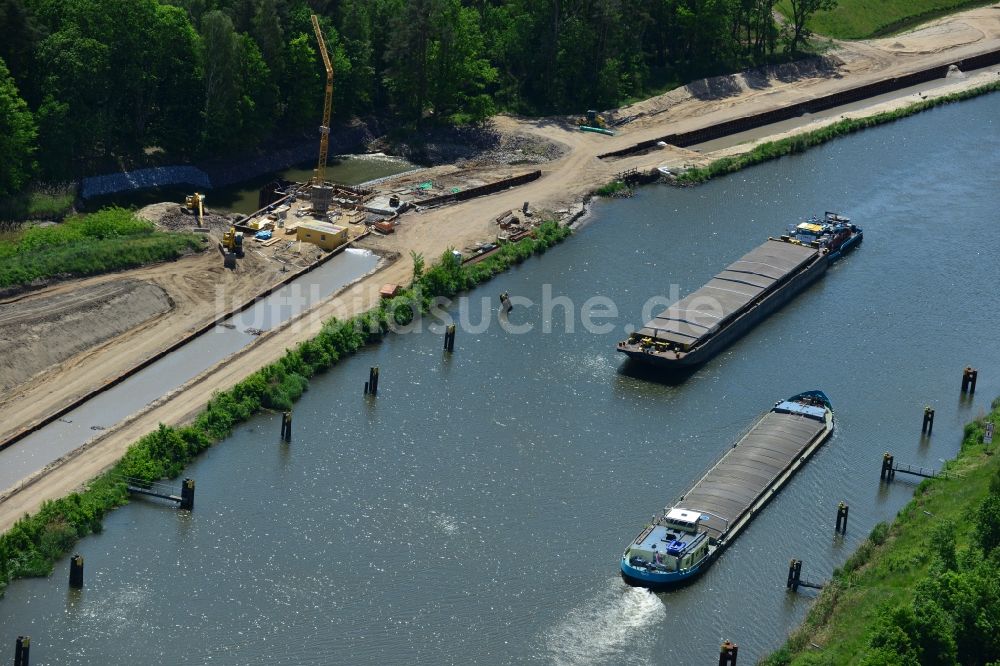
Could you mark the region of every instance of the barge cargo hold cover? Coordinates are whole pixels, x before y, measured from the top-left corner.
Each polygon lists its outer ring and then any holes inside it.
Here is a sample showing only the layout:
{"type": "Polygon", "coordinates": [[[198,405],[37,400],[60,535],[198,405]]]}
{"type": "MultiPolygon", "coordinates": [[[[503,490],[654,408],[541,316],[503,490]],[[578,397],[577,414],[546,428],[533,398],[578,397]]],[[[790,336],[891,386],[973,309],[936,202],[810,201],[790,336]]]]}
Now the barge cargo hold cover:
{"type": "Polygon", "coordinates": [[[801,393],[778,403],[766,413],[697,481],[674,504],[666,506],[626,547],[621,557],[621,572],[627,583],[654,588],[667,588],[685,583],[702,573],[736,538],[762,509],[833,433],[834,415],[829,398],[820,390],[801,393]]]}
{"type": "Polygon", "coordinates": [[[706,285],[675,303],[648,322],[627,340],[619,344],[619,351],[644,361],[660,361],[668,365],[694,365],[705,361],[726,344],[743,333],[759,320],[821,275],[828,265],[826,258],[827,249],[783,240],[770,239],[713,277],[706,285]]]}
{"type": "Polygon", "coordinates": [[[618,351],[644,363],[679,368],[703,363],[822,275],[830,264],[861,242],[864,232],[841,214],[826,212],[822,219],[814,217],[789,229],[789,233],[777,239],[772,238],[731,264],[700,289],[670,306],[617,346],[618,351]]]}

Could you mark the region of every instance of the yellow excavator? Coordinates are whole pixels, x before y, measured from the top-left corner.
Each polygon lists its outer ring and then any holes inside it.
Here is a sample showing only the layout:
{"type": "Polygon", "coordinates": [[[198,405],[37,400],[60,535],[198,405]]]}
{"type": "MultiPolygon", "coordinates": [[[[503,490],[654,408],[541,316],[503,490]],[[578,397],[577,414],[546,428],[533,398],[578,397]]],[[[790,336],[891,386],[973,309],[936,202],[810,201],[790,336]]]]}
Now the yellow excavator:
{"type": "Polygon", "coordinates": [[[577,126],[586,126],[600,128],[607,128],[607,120],[595,110],[592,109],[587,111],[586,116],[577,119],[577,126]]]}
{"type": "Polygon", "coordinates": [[[204,202],[204,195],[196,192],[195,194],[186,196],[185,199],[185,208],[192,214],[196,214],[199,228],[203,226],[204,202]]]}
{"type": "Polygon", "coordinates": [[[238,232],[235,227],[231,227],[223,236],[222,243],[223,247],[229,252],[235,254],[236,257],[244,257],[243,243],[244,237],[243,232],[238,232]]]}

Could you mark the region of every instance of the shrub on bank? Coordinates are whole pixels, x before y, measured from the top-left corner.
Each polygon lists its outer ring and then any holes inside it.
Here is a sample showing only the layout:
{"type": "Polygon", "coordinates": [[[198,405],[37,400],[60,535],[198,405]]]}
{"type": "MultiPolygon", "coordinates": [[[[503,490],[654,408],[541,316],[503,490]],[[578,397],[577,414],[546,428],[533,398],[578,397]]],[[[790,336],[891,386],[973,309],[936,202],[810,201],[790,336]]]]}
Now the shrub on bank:
{"type": "Polygon", "coordinates": [[[255,372],[231,388],[214,394],[190,426],[176,427],[162,425],[133,444],[112,470],[89,482],[84,490],[44,504],[37,514],[24,517],[0,537],[0,593],[14,578],[50,575],[55,561],[69,552],[79,538],[100,531],[104,514],[128,501],[124,476],[142,484],[176,477],[194,457],[232,432],[233,428],[263,409],[288,410],[308,387],[308,378],[333,366],[341,358],[382,337],[390,329],[389,320],[404,324],[417,313],[427,313],[434,296],[450,296],[480,283],[535,254],[540,254],[572,233],[554,222],[543,223],[536,231],[535,236],[504,246],[499,252],[472,266],[461,266],[446,252],[440,263],[425,272],[412,287],[363,314],[347,320],[332,319],[324,323],[319,334],[287,351],[283,357],[255,372]]]}
{"type": "Polygon", "coordinates": [[[628,184],[621,180],[615,180],[601,186],[594,191],[595,195],[602,197],[610,198],[620,196],[624,194],[629,193],[631,189],[628,184]]]}
{"type": "Polygon", "coordinates": [[[25,191],[0,200],[0,227],[5,221],[8,226],[19,227],[21,222],[28,220],[61,220],[72,212],[75,195],[75,187],[68,184],[48,185],[40,189],[25,191]]]}
{"type": "Polygon", "coordinates": [[[978,87],[915,103],[903,108],[880,113],[868,117],[844,119],[818,129],[775,141],[762,143],[745,153],[721,158],[712,162],[706,166],[687,170],[676,178],[675,182],[683,185],[703,183],[713,178],[735,172],[747,167],[787,155],[800,153],[808,148],[825,143],[835,138],[896,120],[942,105],[1000,90],[1000,82],[993,82],[978,87]]]}

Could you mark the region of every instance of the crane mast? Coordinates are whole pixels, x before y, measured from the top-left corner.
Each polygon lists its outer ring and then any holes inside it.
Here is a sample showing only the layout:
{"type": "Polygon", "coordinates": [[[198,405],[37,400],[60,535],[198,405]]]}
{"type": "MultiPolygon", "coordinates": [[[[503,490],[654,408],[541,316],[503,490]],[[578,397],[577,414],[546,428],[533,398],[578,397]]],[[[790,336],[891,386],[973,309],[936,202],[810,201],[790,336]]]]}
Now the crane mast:
{"type": "Polygon", "coordinates": [[[320,26],[317,15],[313,14],[311,20],[326,72],[326,80],[323,118],[320,130],[321,135],[318,164],[313,185],[318,186],[324,185],[327,160],[332,103],[333,83],[333,69],[320,26]]]}

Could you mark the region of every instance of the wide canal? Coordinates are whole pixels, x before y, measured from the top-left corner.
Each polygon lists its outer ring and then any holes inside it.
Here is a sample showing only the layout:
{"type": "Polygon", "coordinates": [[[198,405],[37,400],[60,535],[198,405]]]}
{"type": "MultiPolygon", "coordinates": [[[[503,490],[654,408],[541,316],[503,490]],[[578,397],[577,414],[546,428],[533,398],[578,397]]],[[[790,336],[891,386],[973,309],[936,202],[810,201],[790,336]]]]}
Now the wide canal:
{"type": "Polygon", "coordinates": [[[600,203],[576,237],[471,293],[470,325],[459,330],[454,355],[443,355],[439,331],[396,335],[316,378],[295,410],[293,443],[278,443],[280,415],[256,417],[186,470],[198,483],[197,506],[191,514],[138,500],[107,518],[104,532],[79,544],[88,572],[82,593],[67,590],[67,561],[60,562],[53,578],[14,583],[0,605],[3,644],[30,633],[33,664],[223,664],[716,663],[720,641],[734,640],[746,664],[777,647],[806,613],[812,593],[787,594],[783,582],[790,557],[804,560],[803,578],[820,581],[845,560],[878,521],[891,520],[916,486],[901,476],[890,486],[878,483],[880,456],[890,450],[898,460],[936,467],[957,453],[963,423],[984,411],[1000,390],[1000,348],[996,345],[1000,182],[1000,94],[927,112],[695,188],[646,187],[632,199],[600,203]],[[625,586],[617,573],[620,552],[655,512],[687,488],[753,419],[778,399],[815,387],[831,396],[838,421],[833,437],[700,580],[679,592],[655,594],[625,586]],[[659,383],[631,371],[614,348],[626,325],[641,325],[643,304],[653,295],[685,294],[791,221],[826,210],[840,210],[865,228],[866,242],[804,293],[683,383],[659,383]],[[608,333],[587,331],[580,310],[591,296],[607,296],[619,309],[608,333]],[[496,295],[504,290],[537,303],[513,310],[509,323],[533,325],[530,333],[510,334],[496,321],[496,295]],[[972,364],[981,370],[974,400],[959,397],[962,367],[972,364]],[[370,365],[382,368],[378,398],[361,396],[370,365]],[[833,535],[837,502],[851,505],[847,536],[833,535]],[[938,410],[933,437],[920,437],[923,406],[938,410]],[[487,299],[492,324],[481,327],[480,299],[487,299]],[[564,305],[543,313],[546,289],[564,305]]]}

